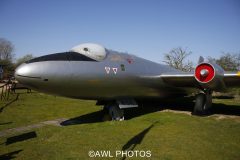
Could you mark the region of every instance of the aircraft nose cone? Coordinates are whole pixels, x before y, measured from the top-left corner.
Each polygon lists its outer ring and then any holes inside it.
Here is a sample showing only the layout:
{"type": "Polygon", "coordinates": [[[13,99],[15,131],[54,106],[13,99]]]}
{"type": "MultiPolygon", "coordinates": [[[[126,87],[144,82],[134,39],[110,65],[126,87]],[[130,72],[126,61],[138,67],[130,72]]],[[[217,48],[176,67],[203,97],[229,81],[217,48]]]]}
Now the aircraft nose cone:
{"type": "Polygon", "coordinates": [[[25,64],[25,63],[23,64],[16,68],[18,69],[15,70],[15,74],[14,75],[17,81],[23,84],[28,84],[29,82],[29,81],[33,75],[33,72],[31,66],[28,65],[30,64],[25,64]]]}
{"type": "Polygon", "coordinates": [[[24,76],[22,77],[26,76],[29,76],[30,72],[30,69],[28,65],[27,64],[23,64],[18,67],[17,68],[15,72],[15,77],[24,76]]]}
{"type": "Polygon", "coordinates": [[[17,80],[21,83],[25,84],[32,83],[32,81],[41,79],[41,65],[31,64],[30,64],[25,63],[21,65],[15,70],[15,74],[14,75],[17,80]]]}

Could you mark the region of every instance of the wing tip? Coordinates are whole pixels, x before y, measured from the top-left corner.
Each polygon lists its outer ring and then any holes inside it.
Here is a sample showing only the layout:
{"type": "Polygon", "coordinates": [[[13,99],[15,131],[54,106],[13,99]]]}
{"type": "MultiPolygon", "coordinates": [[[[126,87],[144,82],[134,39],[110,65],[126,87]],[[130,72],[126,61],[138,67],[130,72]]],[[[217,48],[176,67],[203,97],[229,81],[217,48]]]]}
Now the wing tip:
{"type": "Polygon", "coordinates": [[[237,76],[240,76],[240,71],[238,71],[237,74],[237,76]]]}

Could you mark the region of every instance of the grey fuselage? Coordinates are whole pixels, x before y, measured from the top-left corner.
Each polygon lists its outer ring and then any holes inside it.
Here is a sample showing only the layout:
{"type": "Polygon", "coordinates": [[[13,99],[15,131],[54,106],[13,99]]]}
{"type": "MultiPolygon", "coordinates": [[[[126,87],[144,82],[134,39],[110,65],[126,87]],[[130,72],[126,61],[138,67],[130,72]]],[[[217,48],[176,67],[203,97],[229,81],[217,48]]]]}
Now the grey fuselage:
{"type": "Polygon", "coordinates": [[[122,98],[133,98],[137,99],[144,98],[155,98],[164,97],[172,95],[183,94],[185,93],[185,89],[171,86],[165,83],[162,79],[156,78],[147,78],[159,75],[163,73],[181,73],[181,71],[174,69],[169,66],[160,64],[147,60],[131,55],[108,50],[107,51],[107,55],[105,59],[101,61],[93,61],[67,60],[56,60],[52,59],[43,61],[33,61],[30,63],[24,63],[16,69],[15,76],[19,82],[35,90],[51,94],[74,98],[83,99],[104,100],[108,100],[122,98]]]}

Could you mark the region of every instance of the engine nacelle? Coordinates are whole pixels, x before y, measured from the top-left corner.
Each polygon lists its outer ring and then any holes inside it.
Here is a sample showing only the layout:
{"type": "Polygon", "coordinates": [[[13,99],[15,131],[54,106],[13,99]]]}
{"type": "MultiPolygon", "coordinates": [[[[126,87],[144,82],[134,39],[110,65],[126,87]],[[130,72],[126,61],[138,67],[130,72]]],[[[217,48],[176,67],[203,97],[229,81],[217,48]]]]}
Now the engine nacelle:
{"type": "Polygon", "coordinates": [[[221,91],[225,89],[226,88],[223,80],[224,76],[224,71],[221,67],[216,64],[212,64],[204,62],[200,64],[195,68],[195,79],[199,82],[200,86],[204,89],[209,89],[217,91],[221,91]]]}

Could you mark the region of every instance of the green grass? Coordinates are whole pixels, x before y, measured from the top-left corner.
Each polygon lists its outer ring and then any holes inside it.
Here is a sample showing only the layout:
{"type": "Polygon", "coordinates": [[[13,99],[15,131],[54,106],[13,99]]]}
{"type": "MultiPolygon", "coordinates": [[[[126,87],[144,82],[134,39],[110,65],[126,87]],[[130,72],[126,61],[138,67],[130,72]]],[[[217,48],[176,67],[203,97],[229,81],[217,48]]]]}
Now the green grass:
{"type": "MultiPolygon", "coordinates": [[[[130,149],[137,150],[151,151],[151,159],[162,159],[166,160],[177,159],[215,159],[219,160],[224,159],[228,159],[233,160],[240,159],[240,117],[236,116],[232,118],[218,119],[214,116],[206,117],[198,117],[180,113],[162,112],[153,112],[157,109],[143,109],[133,110],[133,112],[149,112],[146,114],[139,114],[139,116],[132,117],[128,120],[120,122],[113,121],[101,122],[101,107],[95,105],[95,101],[89,101],[77,100],[36,93],[30,94],[20,94],[18,101],[15,101],[3,109],[0,115],[0,131],[10,128],[25,126],[59,118],[67,118],[78,119],[73,124],[60,127],[58,126],[47,125],[40,128],[29,130],[36,133],[37,137],[21,141],[17,141],[8,145],[5,143],[9,137],[17,136],[24,133],[19,133],[0,138],[0,157],[5,154],[5,157],[16,157],[16,159],[41,159],[45,160],[62,159],[95,159],[88,156],[88,151],[93,150],[97,151],[104,150],[109,150],[113,156],[116,150],[130,149]],[[14,154],[6,155],[15,151],[20,151],[14,154]]],[[[227,105],[235,109],[233,110],[239,112],[240,108],[240,102],[233,99],[224,100],[222,99],[214,99],[214,107],[225,107],[219,110],[220,113],[224,113],[227,105]]],[[[3,106],[8,102],[1,102],[1,107],[3,106]]],[[[169,104],[165,103],[163,108],[167,108],[169,104]]],[[[135,157],[126,159],[140,159],[135,157]]],[[[15,95],[11,95],[12,101],[15,95]]],[[[99,160],[104,158],[95,158],[99,160]]],[[[116,159],[114,158],[105,158],[108,159],[116,159]]]]}

